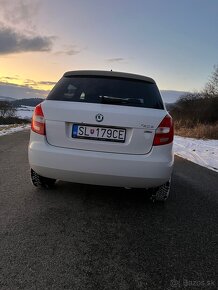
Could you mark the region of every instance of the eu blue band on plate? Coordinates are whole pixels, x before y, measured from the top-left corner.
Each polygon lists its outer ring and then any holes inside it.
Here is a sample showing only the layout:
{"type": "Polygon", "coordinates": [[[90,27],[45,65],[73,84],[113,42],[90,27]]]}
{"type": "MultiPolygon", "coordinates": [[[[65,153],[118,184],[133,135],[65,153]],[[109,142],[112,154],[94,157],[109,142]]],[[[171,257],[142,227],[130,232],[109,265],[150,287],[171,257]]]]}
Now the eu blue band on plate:
{"type": "Polygon", "coordinates": [[[78,125],[73,125],[73,137],[77,137],[78,127],[78,125]]]}

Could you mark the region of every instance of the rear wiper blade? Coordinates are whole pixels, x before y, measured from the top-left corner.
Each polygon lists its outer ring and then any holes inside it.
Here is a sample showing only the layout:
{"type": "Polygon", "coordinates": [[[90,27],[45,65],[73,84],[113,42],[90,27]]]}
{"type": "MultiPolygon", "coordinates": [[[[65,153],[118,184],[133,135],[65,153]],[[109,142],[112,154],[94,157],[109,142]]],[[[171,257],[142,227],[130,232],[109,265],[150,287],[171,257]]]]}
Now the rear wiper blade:
{"type": "Polygon", "coordinates": [[[128,98],[123,98],[107,96],[100,96],[101,102],[104,103],[122,104],[133,103],[138,103],[136,104],[141,103],[139,104],[143,103],[143,100],[142,99],[128,98]]]}
{"type": "Polygon", "coordinates": [[[123,103],[127,103],[127,100],[122,98],[107,96],[100,96],[101,102],[104,103],[115,103],[113,104],[120,103],[118,104],[123,103]]]}

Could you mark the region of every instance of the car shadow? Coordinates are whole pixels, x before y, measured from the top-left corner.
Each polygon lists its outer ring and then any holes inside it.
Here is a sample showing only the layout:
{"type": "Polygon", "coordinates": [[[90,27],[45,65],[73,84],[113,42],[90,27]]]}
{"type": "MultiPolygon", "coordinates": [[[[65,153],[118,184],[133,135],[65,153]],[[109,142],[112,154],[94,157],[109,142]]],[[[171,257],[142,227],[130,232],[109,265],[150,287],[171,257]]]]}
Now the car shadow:
{"type": "Polygon", "coordinates": [[[123,207],[137,206],[138,207],[151,207],[156,206],[163,207],[164,203],[153,202],[150,198],[149,192],[145,189],[129,189],[116,187],[104,186],[91,185],[85,184],[73,183],[61,181],[57,181],[53,189],[45,192],[47,194],[56,196],[60,195],[62,199],[70,200],[75,198],[87,203],[92,204],[107,204],[113,206],[113,205],[123,207]]]}

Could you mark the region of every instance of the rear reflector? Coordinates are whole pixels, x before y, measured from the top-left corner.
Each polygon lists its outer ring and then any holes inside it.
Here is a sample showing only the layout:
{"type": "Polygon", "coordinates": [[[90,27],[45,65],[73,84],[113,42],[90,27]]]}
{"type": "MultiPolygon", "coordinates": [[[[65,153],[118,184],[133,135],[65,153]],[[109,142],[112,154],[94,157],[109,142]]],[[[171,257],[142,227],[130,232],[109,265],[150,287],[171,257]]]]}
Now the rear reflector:
{"type": "Polygon", "coordinates": [[[173,140],[174,133],[173,122],[171,116],[167,115],[166,115],[159,125],[157,129],[156,130],[153,143],[153,146],[156,146],[168,144],[172,142],[173,140]]]}
{"type": "Polygon", "coordinates": [[[42,109],[41,104],[40,104],[35,107],[32,119],[31,127],[32,131],[41,135],[45,135],[45,122],[44,115],[42,109]]]}

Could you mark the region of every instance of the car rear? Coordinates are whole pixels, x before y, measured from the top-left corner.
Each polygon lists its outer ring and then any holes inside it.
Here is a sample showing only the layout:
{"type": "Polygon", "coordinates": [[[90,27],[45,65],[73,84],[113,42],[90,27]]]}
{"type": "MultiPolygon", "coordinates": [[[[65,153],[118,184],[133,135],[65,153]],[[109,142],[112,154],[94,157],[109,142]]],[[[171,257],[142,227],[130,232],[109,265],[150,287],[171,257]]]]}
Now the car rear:
{"type": "Polygon", "coordinates": [[[165,108],[157,86],[153,79],[137,75],[115,72],[93,71],[74,71],[65,73],[50,93],[45,101],[36,107],[32,121],[32,127],[29,148],[29,160],[31,168],[38,174],[44,177],[74,182],[101,185],[140,188],[149,188],[159,186],[170,180],[173,164],[172,144],[173,138],[173,127],[172,120],[165,108]]]}

